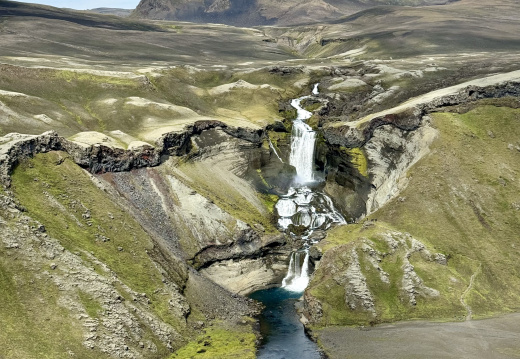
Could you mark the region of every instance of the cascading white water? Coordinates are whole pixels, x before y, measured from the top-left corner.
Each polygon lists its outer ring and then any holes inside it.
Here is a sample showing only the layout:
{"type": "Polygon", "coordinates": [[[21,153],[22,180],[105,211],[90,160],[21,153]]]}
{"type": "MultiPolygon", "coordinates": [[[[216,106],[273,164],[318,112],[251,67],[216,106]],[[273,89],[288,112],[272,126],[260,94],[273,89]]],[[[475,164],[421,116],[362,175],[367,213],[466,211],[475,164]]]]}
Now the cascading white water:
{"type": "Polygon", "coordinates": [[[314,150],[316,134],[311,128],[301,120],[295,120],[293,123],[291,142],[290,164],[296,168],[297,177],[296,181],[302,184],[312,182],[314,179],[313,173],[314,161],[314,150]]]}
{"type": "Polygon", "coordinates": [[[312,89],[312,94],[314,95],[318,95],[319,93],[319,88],[318,90],[319,83],[316,83],[314,86],[313,91],[312,89]]]}
{"type": "Polygon", "coordinates": [[[309,282],[310,278],[309,273],[309,258],[308,251],[307,250],[294,252],[291,255],[287,276],[282,280],[282,287],[289,291],[296,292],[303,292],[307,286],[309,282]],[[300,266],[302,256],[304,256],[303,262],[300,266]]]}
{"type": "Polygon", "coordinates": [[[292,253],[289,266],[288,273],[282,282],[282,287],[287,290],[293,292],[303,292],[307,286],[310,280],[309,271],[309,258],[308,251],[306,250],[302,252],[300,251],[292,253]],[[302,265],[300,266],[301,257],[303,254],[304,258],[302,265]]]}
{"type": "Polygon", "coordinates": [[[289,281],[291,281],[294,277],[294,253],[291,253],[289,265],[287,274],[282,281],[282,287],[286,287],[289,281]]]}
{"type": "MultiPolygon", "coordinates": [[[[301,101],[310,96],[305,96],[291,101],[291,105],[297,110],[297,117],[293,122],[293,128],[291,136],[291,152],[289,158],[290,164],[296,168],[297,176],[295,180],[295,186],[290,188],[287,194],[281,197],[276,206],[279,217],[278,223],[279,227],[285,230],[292,225],[305,229],[301,238],[305,240],[304,251],[300,250],[292,253],[290,258],[288,272],[282,282],[282,287],[291,292],[303,292],[309,283],[309,261],[308,248],[313,242],[308,238],[313,231],[319,229],[324,230],[329,228],[334,223],[345,224],[346,222],[339,212],[335,209],[332,201],[325,193],[313,191],[308,185],[316,182],[314,174],[314,151],[316,134],[309,125],[304,122],[313,115],[301,107],[301,101]],[[300,261],[302,254],[305,259],[300,267],[300,261]]],[[[318,84],[315,84],[312,92],[315,96],[318,92],[318,84]]]]}

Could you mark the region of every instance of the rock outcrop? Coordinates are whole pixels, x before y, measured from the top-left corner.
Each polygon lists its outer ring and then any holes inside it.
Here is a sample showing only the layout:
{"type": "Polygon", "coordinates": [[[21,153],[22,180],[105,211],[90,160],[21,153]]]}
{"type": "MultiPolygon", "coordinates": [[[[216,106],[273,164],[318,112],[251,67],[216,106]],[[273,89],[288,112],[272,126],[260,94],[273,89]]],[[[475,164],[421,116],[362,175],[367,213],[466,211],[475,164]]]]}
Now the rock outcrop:
{"type": "Polygon", "coordinates": [[[520,97],[520,72],[516,71],[511,73],[492,76],[486,78],[465,83],[429,93],[410,100],[394,108],[377,113],[351,123],[346,122],[334,123],[325,127],[323,133],[325,140],[332,145],[348,147],[362,147],[373,135],[376,128],[386,125],[391,125],[405,131],[415,130],[421,125],[423,117],[429,113],[441,110],[446,107],[463,104],[481,99],[509,97],[520,97]]]}
{"type": "Polygon", "coordinates": [[[427,287],[415,270],[414,265],[410,263],[410,258],[415,255],[414,261],[425,261],[435,266],[446,266],[447,262],[446,255],[439,253],[433,253],[421,242],[414,238],[410,234],[393,231],[387,231],[372,239],[361,237],[351,243],[339,246],[325,252],[316,271],[315,276],[304,296],[304,314],[306,322],[318,325],[348,323],[350,314],[353,318],[360,318],[360,312],[366,322],[376,322],[385,314],[381,312],[386,304],[381,296],[381,292],[397,288],[397,300],[404,306],[415,306],[419,297],[438,297],[439,293],[438,289],[427,287]],[[382,268],[391,268],[394,263],[402,263],[390,273],[382,268]],[[381,249],[380,243],[385,243],[386,250],[381,249]],[[334,316],[343,312],[338,318],[334,316]],[[325,305],[328,311],[322,310],[325,305]]]}
{"type": "Polygon", "coordinates": [[[38,153],[43,153],[51,151],[64,151],[70,155],[77,164],[93,173],[115,172],[128,171],[132,169],[157,166],[169,156],[186,154],[190,148],[190,140],[192,136],[200,134],[204,131],[215,128],[222,128],[225,133],[251,142],[260,143],[264,131],[230,127],[219,121],[199,121],[185,127],[184,131],[167,133],[158,140],[156,147],[144,145],[136,149],[126,150],[118,148],[109,147],[102,144],[88,145],[74,142],[61,137],[54,131],[48,131],[41,135],[25,135],[12,133],[0,138],[0,181],[5,185],[9,185],[11,171],[22,158],[31,157],[38,153]]]}
{"type": "Polygon", "coordinates": [[[335,199],[340,209],[353,221],[375,211],[400,193],[406,186],[407,180],[405,174],[410,167],[429,152],[429,147],[436,135],[436,130],[430,127],[428,114],[482,99],[493,99],[520,96],[520,71],[515,71],[465,83],[423,95],[396,107],[352,122],[338,122],[327,124],[323,127],[324,143],[318,145],[317,157],[327,176],[326,191],[335,199]],[[359,167],[359,157],[366,168],[366,174],[361,173],[359,167]]]}

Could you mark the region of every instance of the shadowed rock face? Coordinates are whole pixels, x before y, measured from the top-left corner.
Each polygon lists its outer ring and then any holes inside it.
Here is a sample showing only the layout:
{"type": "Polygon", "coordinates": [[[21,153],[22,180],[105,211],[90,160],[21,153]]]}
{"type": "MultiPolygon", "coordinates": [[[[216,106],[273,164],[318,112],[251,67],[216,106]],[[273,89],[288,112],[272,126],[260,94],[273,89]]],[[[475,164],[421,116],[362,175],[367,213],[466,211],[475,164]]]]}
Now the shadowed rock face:
{"type": "Polygon", "coordinates": [[[361,10],[382,5],[403,5],[407,6],[426,5],[443,5],[447,1],[431,0],[414,1],[400,0],[396,1],[380,0],[356,1],[318,0],[310,1],[296,0],[284,1],[258,0],[192,0],[188,1],[168,0],[142,0],[134,11],[133,16],[143,18],[169,20],[175,20],[206,23],[220,23],[238,26],[281,25],[338,19],[343,16],[349,15],[361,10]]]}

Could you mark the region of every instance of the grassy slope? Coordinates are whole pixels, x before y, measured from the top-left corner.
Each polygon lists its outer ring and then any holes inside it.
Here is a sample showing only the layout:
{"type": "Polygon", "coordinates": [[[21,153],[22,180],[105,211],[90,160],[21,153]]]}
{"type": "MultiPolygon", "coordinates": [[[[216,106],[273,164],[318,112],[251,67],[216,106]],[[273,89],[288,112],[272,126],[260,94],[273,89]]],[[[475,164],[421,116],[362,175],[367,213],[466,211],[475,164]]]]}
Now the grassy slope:
{"type": "MultiPolygon", "coordinates": [[[[86,357],[93,354],[91,350],[83,346],[83,329],[77,321],[57,304],[59,293],[55,285],[47,278],[35,278],[16,257],[8,256],[2,245],[0,249],[0,328],[0,356],[7,358],[69,358],[68,350],[82,357],[86,357]]],[[[94,353],[100,358],[107,357],[99,352],[94,353]]]]}
{"type": "Polygon", "coordinates": [[[238,329],[235,327],[209,328],[195,340],[189,343],[171,356],[171,359],[186,359],[190,358],[205,359],[252,359],[256,358],[255,351],[256,336],[251,332],[238,329]]]}
{"type": "MultiPolygon", "coordinates": [[[[371,291],[376,297],[377,321],[423,318],[428,319],[462,320],[466,313],[459,300],[468,286],[471,276],[475,274],[474,284],[464,298],[477,318],[519,309],[520,272],[519,261],[520,212],[515,208],[520,202],[520,182],[518,169],[520,154],[519,150],[507,148],[509,144],[519,145],[520,110],[503,107],[482,106],[462,115],[447,113],[435,114],[433,124],[440,132],[439,138],[434,142],[431,153],[412,168],[407,175],[411,182],[400,196],[369,217],[377,219],[376,225],[364,230],[361,224],[335,228],[321,245],[326,251],[323,261],[335,263],[336,268],[345,268],[340,255],[360,243],[359,238],[367,238],[383,248],[387,245],[380,239],[380,234],[393,230],[407,232],[428,246],[429,250],[449,256],[448,266],[435,265],[414,254],[409,260],[426,285],[441,291],[440,298],[419,298],[416,307],[411,306],[399,295],[402,273],[399,253],[383,259],[382,266],[391,276],[391,285],[385,286],[368,266],[361,264],[371,291]]],[[[344,291],[321,266],[311,284],[310,293],[323,302],[324,318],[320,324],[359,324],[375,320],[364,312],[354,312],[347,309],[344,303],[344,291]]]]}
{"type": "Polygon", "coordinates": [[[162,128],[180,129],[187,123],[210,118],[221,120],[233,126],[263,126],[282,117],[278,114],[278,101],[295,96],[302,90],[292,85],[308,75],[301,73],[283,76],[271,74],[265,69],[247,73],[233,73],[229,71],[202,71],[192,73],[190,69],[180,68],[159,72],[159,76],[148,78],[150,82],[144,77],[125,77],[117,74],[107,75],[47,69],[33,69],[4,65],[0,72],[0,89],[23,94],[31,97],[0,94],[0,113],[7,114],[0,124],[0,134],[15,132],[38,134],[50,129],[56,130],[66,137],[82,131],[99,131],[110,135],[109,131],[119,130],[138,139],[151,140],[146,134],[162,128]],[[256,89],[238,88],[219,94],[211,94],[209,90],[214,87],[238,81],[243,80],[256,85],[270,84],[278,89],[256,89]],[[34,117],[45,113],[53,122],[45,122],[34,117]],[[131,98],[137,97],[149,102],[137,106],[131,98]]]}
{"type": "MultiPolygon", "coordinates": [[[[147,252],[153,248],[152,240],[131,216],[107,198],[103,191],[94,186],[86,173],[76,165],[64,153],[48,153],[22,163],[14,172],[12,188],[19,201],[27,210],[28,215],[44,224],[49,235],[57,239],[70,252],[89,252],[115,272],[118,278],[136,292],[146,293],[152,302],[152,307],[157,316],[181,332],[186,330],[179,318],[169,312],[168,296],[164,296],[159,289],[164,286],[161,273],[147,252]],[[101,235],[111,240],[104,242],[99,236],[101,235]],[[90,214],[88,218],[82,217],[86,213],[90,214]]],[[[0,332],[1,339],[11,341],[18,337],[20,341],[15,347],[25,353],[25,357],[45,356],[58,357],[66,342],[81,353],[82,334],[74,321],[56,305],[57,289],[50,283],[39,282],[34,277],[34,272],[13,263],[10,257],[1,256],[2,260],[11,263],[3,272],[2,281],[7,281],[7,288],[12,288],[13,292],[2,293],[1,302],[9,306],[0,306],[2,320],[7,321],[11,330],[0,332]],[[9,285],[9,274],[16,271],[29,281],[40,283],[37,287],[21,286],[16,289],[9,285]],[[27,326],[17,326],[19,311],[11,311],[11,306],[16,306],[5,295],[18,297],[27,317],[27,326]],[[37,321],[49,320],[50,325],[63,326],[70,329],[42,331],[37,321]],[[43,309],[38,301],[33,299],[43,297],[46,305],[43,309]],[[35,341],[21,340],[28,337],[32,330],[35,341]]],[[[99,306],[96,301],[84,294],[79,297],[88,312],[94,313],[99,306]]],[[[174,276],[170,279],[182,285],[185,275],[182,268],[175,268],[175,263],[171,263],[174,276]]],[[[131,294],[121,291],[121,295],[131,301],[131,294]]],[[[160,348],[160,353],[168,353],[165,347],[160,348]]],[[[97,273],[104,274],[103,270],[99,269],[97,273]]],[[[84,257],[84,261],[89,262],[88,257],[84,257]]],[[[92,262],[93,268],[98,266],[92,262]]]]}
{"type": "MultiPolygon", "coordinates": [[[[211,343],[203,346],[211,357],[222,357],[224,352],[237,357],[254,357],[255,339],[250,322],[238,327],[230,323],[218,321],[213,323],[207,320],[197,298],[188,292],[191,309],[189,321],[204,320],[209,327],[201,337],[169,309],[170,296],[163,295],[163,275],[168,276],[167,280],[183,286],[187,275],[182,265],[169,262],[168,275],[148,256],[154,246],[152,239],[128,213],[92,183],[87,173],[72,162],[66,154],[59,152],[38,155],[33,159],[22,162],[16,169],[13,175],[12,189],[16,197],[27,210],[27,215],[44,224],[48,234],[59,241],[67,250],[76,253],[88,252],[113,271],[122,282],[138,293],[146,293],[151,303],[151,311],[163,321],[171,325],[186,339],[194,338],[175,358],[191,357],[194,349],[199,350],[201,340],[211,343]],[[105,242],[101,236],[111,239],[105,242]]],[[[0,282],[2,289],[0,296],[0,323],[5,330],[0,331],[1,354],[9,357],[49,357],[56,358],[67,357],[69,349],[81,357],[90,357],[94,352],[82,345],[84,338],[83,328],[74,316],[65,311],[58,304],[60,293],[53,282],[39,279],[33,268],[28,268],[11,256],[7,255],[2,247],[0,251],[0,282]],[[27,342],[28,336],[35,339],[27,342]]],[[[79,302],[90,316],[95,318],[101,307],[100,303],[88,294],[78,291],[79,302]]],[[[158,341],[154,340],[159,350],[154,357],[165,357],[170,351],[158,341]]],[[[118,287],[121,296],[130,302],[133,295],[118,287]]],[[[95,270],[100,274],[107,273],[101,268],[95,270]]],[[[89,256],[81,256],[85,262],[89,262],[89,256]]],[[[90,263],[91,267],[98,268],[97,263],[90,263]]],[[[103,357],[102,353],[95,352],[96,357],[103,357]]],[[[183,343],[175,342],[174,349],[183,343]]],[[[208,295],[208,293],[196,293],[196,295],[208,295]]]]}

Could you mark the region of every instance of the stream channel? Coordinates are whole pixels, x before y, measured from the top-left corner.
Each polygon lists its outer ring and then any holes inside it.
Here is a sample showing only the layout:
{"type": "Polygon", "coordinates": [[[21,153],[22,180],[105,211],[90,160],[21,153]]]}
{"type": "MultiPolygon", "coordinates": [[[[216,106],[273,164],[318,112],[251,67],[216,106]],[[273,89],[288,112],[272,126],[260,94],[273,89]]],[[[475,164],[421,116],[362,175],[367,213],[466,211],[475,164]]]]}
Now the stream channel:
{"type": "MultiPolygon", "coordinates": [[[[290,255],[287,274],[283,280],[280,287],[262,290],[252,293],[250,297],[263,303],[265,307],[260,317],[260,328],[263,341],[256,356],[260,359],[319,359],[323,357],[318,349],[317,345],[306,336],[295,306],[302,295],[310,280],[310,272],[309,247],[318,242],[312,238],[313,231],[324,231],[334,224],[345,224],[346,222],[340,213],[335,209],[331,199],[324,193],[318,189],[324,177],[314,171],[314,156],[316,133],[305,121],[309,119],[312,114],[301,107],[301,101],[310,96],[306,96],[291,100],[291,104],[297,111],[297,117],[293,121],[291,137],[291,150],[289,158],[290,164],[296,168],[296,176],[291,187],[286,195],[280,197],[276,207],[279,216],[278,225],[279,229],[300,239],[302,247],[290,255]],[[299,236],[291,232],[291,228],[299,228],[299,236]]],[[[318,83],[313,88],[312,95],[318,95],[318,83]]],[[[270,147],[281,162],[281,159],[274,147],[270,147]]]]}

